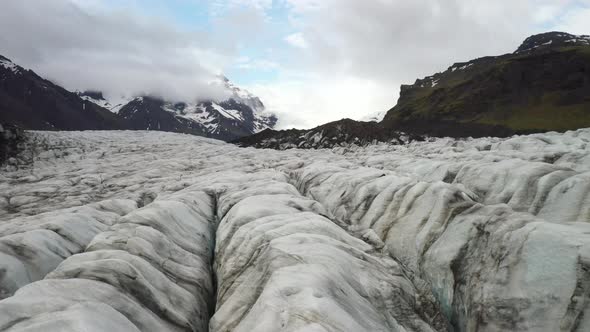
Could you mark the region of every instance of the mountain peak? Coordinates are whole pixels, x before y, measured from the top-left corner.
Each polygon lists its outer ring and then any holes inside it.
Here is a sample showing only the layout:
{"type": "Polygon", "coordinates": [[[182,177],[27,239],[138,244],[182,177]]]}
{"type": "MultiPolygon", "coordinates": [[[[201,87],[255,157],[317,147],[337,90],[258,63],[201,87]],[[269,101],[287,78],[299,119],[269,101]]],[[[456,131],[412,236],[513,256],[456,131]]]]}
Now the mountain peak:
{"type": "Polygon", "coordinates": [[[17,74],[18,73],[20,69],[19,70],[20,67],[14,63],[9,59],[0,55],[0,67],[2,67],[10,70],[15,74],[17,74]]]}
{"type": "Polygon", "coordinates": [[[551,48],[569,46],[586,46],[590,45],[590,36],[586,35],[575,35],[563,32],[552,31],[554,32],[541,33],[531,36],[526,39],[514,53],[517,54],[527,53],[551,48]]]}

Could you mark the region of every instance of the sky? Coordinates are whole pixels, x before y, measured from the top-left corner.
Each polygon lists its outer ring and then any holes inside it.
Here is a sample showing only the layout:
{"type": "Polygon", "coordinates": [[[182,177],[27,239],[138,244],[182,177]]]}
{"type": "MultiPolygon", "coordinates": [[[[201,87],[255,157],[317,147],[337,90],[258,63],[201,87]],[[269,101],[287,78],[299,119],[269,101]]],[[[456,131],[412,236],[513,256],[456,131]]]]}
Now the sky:
{"type": "Polygon", "coordinates": [[[280,128],[308,128],[343,118],[360,119],[368,115],[387,110],[395,105],[401,84],[411,84],[417,79],[445,70],[454,63],[466,61],[479,57],[513,52],[524,39],[533,34],[555,30],[578,34],[590,34],[590,0],[269,0],[2,0],[0,15],[0,54],[71,90],[100,90],[112,98],[128,95],[156,95],[172,101],[191,101],[199,99],[223,99],[228,93],[212,83],[220,74],[260,97],[269,111],[278,115],[280,128]]]}

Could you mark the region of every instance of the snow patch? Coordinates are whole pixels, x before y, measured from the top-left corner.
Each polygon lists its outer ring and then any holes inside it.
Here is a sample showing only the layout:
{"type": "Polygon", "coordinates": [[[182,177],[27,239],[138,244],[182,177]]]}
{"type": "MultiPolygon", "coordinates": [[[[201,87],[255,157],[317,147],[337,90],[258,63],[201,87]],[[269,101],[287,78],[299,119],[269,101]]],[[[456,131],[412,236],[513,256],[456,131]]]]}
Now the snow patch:
{"type": "Polygon", "coordinates": [[[13,72],[11,73],[18,74],[20,71],[21,67],[20,67],[9,60],[0,59],[0,66],[11,71],[13,72]]]}

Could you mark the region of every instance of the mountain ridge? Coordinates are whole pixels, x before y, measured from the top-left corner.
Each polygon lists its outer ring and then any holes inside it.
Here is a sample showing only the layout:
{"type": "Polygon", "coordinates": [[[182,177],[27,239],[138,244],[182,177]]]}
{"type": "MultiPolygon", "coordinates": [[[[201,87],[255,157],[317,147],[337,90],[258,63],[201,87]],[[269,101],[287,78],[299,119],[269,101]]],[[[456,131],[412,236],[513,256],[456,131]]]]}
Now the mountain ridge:
{"type": "Polygon", "coordinates": [[[117,102],[108,101],[100,91],[92,91],[78,92],[79,97],[108,109],[131,123],[134,130],[160,130],[191,134],[229,141],[241,137],[250,135],[275,126],[278,120],[275,115],[267,113],[264,105],[258,98],[226,81],[228,89],[232,89],[232,95],[227,99],[223,101],[206,100],[190,102],[166,100],[160,97],[146,95],[129,98],[123,98],[117,102]]]}
{"type": "MultiPolygon", "coordinates": [[[[424,136],[475,137],[495,136],[500,137],[550,131],[566,131],[590,126],[590,36],[578,36],[560,32],[548,32],[529,37],[512,53],[496,56],[487,56],[465,62],[455,63],[442,72],[416,80],[413,84],[401,86],[399,99],[396,105],[387,112],[381,122],[363,125],[366,130],[386,133],[377,135],[378,141],[396,143],[399,137],[405,135],[421,140],[424,136]]],[[[301,142],[300,137],[322,130],[326,131],[336,121],[305,131],[298,132],[298,137],[288,142],[284,140],[285,134],[281,132],[260,134],[236,140],[237,144],[243,146],[268,147],[275,146],[277,139],[281,138],[283,148],[314,145],[301,142]]],[[[328,147],[365,142],[362,138],[341,140],[337,136],[325,137],[325,143],[315,146],[328,147]]]]}
{"type": "Polygon", "coordinates": [[[236,86],[223,76],[219,76],[219,83],[229,92],[229,97],[222,101],[205,100],[191,103],[166,101],[158,97],[142,96],[123,98],[115,102],[108,99],[99,91],[71,92],[56,84],[37,75],[34,71],[25,69],[7,58],[0,55],[0,119],[0,123],[13,125],[30,130],[162,130],[203,136],[227,141],[250,135],[265,129],[274,127],[278,120],[276,116],[267,112],[261,100],[247,91],[236,86]]]}
{"type": "Polygon", "coordinates": [[[75,94],[41,77],[31,70],[24,69],[7,58],[0,56],[0,111],[0,123],[13,124],[25,129],[48,130],[100,130],[127,129],[128,125],[113,114],[100,106],[86,103],[75,94]]]}

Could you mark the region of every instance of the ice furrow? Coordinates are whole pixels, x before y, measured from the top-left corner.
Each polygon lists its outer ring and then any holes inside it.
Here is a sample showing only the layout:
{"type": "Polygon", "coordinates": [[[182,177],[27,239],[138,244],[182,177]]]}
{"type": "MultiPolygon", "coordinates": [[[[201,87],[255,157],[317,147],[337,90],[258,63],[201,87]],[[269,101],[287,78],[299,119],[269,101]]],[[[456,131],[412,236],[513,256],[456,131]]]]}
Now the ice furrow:
{"type": "Polygon", "coordinates": [[[106,326],[116,326],[115,330],[127,330],[131,326],[140,331],[207,331],[208,321],[213,309],[214,293],[211,268],[213,245],[214,206],[210,195],[202,191],[191,191],[178,193],[156,201],[121,218],[112,226],[97,234],[82,253],[68,257],[41,281],[30,284],[18,290],[14,296],[0,302],[0,312],[10,313],[0,317],[0,329],[14,331],[31,329],[86,330],[106,331],[106,326]],[[119,312],[117,320],[110,325],[97,320],[86,319],[98,307],[104,312],[119,312]],[[58,321],[54,320],[56,310],[62,312],[58,321]]]}
{"type": "MultiPolygon", "coordinates": [[[[421,306],[427,307],[428,303],[417,303],[418,292],[395,261],[385,256],[375,254],[373,247],[349,234],[326,217],[329,213],[316,201],[300,196],[289,184],[264,186],[254,183],[251,187],[245,184],[234,190],[230,189],[220,196],[219,207],[231,206],[220,222],[217,234],[215,269],[219,287],[216,312],[210,323],[211,331],[383,331],[400,330],[423,331],[445,330],[445,323],[441,314],[436,319],[436,309],[428,316],[421,306]]],[[[431,308],[436,308],[436,304],[429,303],[431,308]]]]}
{"type": "MultiPolygon", "coordinates": [[[[429,283],[446,316],[458,331],[485,330],[556,330],[572,324],[570,300],[573,290],[579,282],[577,257],[587,259],[588,253],[582,248],[590,243],[589,222],[588,206],[589,181],[580,181],[585,175],[570,171],[556,173],[551,166],[542,166],[543,171],[527,173],[519,169],[513,174],[502,169],[471,166],[469,172],[486,176],[465,175],[460,172],[457,176],[464,183],[454,183],[414,181],[398,177],[393,171],[367,169],[331,168],[327,170],[314,163],[291,172],[294,182],[310,196],[318,199],[334,215],[348,224],[351,231],[363,233],[371,229],[383,242],[385,251],[409,268],[413,274],[429,283]],[[552,231],[556,233],[550,244],[543,246],[540,241],[552,231]],[[488,185],[488,193],[481,197],[482,190],[477,189],[487,181],[499,181],[488,185]],[[508,183],[498,179],[507,176],[513,177],[508,183]],[[532,210],[541,210],[535,215],[524,211],[532,210]],[[566,256],[557,263],[557,258],[566,256]],[[566,197],[556,195],[557,191],[566,197]]],[[[587,306],[584,294],[581,307],[587,306]]]]}
{"type": "Polygon", "coordinates": [[[65,259],[72,255],[82,252],[94,237],[99,233],[106,230],[117,221],[120,217],[136,208],[135,201],[113,200],[78,208],[74,208],[47,213],[32,217],[16,218],[0,224],[0,271],[2,271],[0,278],[0,299],[11,296],[19,288],[35,281],[42,279],[65,259]]]}

